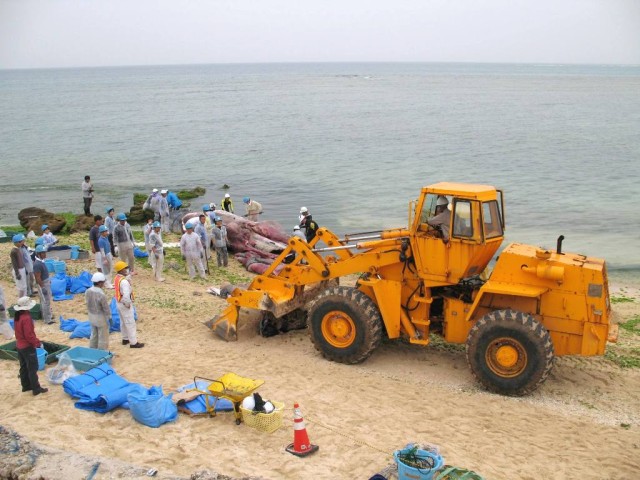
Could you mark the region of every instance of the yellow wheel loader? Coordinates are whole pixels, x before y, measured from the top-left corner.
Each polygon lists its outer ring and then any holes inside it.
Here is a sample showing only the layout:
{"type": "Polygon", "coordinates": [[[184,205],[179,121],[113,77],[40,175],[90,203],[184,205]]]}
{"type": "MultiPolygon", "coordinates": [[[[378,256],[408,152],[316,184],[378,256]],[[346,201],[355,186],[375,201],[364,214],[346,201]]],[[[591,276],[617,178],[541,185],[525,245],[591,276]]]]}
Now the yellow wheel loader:
{"type": "Polygon", "coordinates": [[[321,227],[309,245],[295,236],[290,239],[286,248],[264,274],[256,276],[247,289],[237,288],[227,300],[230,305],[208,325],[225,340],[237,340],[236,326],[241,308],[259,309],[274,318],[285,319],[305,312],[312,343],[328,360],[351,364],[364,361],[386,337],[394,339],[406,336],[411,344],[428,345],[430,333],[441,334],[447,342],[465,343],[468,363],[475,377],[489,390],[508,395],[525,395],[537,388],[551,372],[555,355],[603,355],[607,341],[615,341],[617,334],[609,325],[610,307],[605,260],[562,251],[562,235],[558,238],[556,252],[514,242],[501,252],[489,275],[487,267],[503,242],[505,221],[502,191],[491,186],[455,183],[437,183],[423,188],[418,199],[410,203],[408,228],[351,234],[341,238],[321,227]],[[349,274],[361,274],[355,287],[337,286],[337,279],[349,274]]]}

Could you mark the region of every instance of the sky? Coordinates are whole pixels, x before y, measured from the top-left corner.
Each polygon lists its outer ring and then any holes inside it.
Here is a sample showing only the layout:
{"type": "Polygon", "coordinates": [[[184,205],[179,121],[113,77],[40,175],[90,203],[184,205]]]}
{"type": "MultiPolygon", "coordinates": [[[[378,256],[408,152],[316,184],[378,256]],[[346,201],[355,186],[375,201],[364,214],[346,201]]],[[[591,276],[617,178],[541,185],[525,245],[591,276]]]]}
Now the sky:
{"type": "Polygon", "coordinates": [[[471,62],[585,64],[640,64],[640,0],[262,0],[0,0],[0,69],[216,63],[327,62],[471,62]]]}

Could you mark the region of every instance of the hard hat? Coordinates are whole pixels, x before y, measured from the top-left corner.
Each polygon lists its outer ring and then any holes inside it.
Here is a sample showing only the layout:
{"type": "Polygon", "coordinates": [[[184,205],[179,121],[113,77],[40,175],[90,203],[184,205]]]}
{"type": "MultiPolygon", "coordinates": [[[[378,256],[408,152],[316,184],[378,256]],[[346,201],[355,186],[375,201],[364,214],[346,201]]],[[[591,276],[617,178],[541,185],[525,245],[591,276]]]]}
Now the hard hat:
{"type": "Polygon", "coordinates": [[[300,213],[307,213],[308,211],[307,207],[304,206],[300,208],[300,213]]]}
{"type": "Polygon", "coordinates": [[[221,222],[222,220],[222,218],[218,216],[216,216],[214,221],[217,223],[217,222],[221,222]]]}
{"type": "Polygon", "coordinates": [[[246,196],[244,197],[243,198],[243,203],[249,203],[250,201],[250,197],[246,196]]]}
{"type": "Polygon", "coordinates": [[[43,224],[41,227],[41,231],[45,231],[48,227],[49,228],[47,224],[43,224]]]}
{"type": "Polygon", "coordinates": [[[295,225],[293,228],[294,232],[296,230],[300,230],[300,226],[299,225],[295,225]]]}
{"type": "Polygon", "coordinates": [[[18,243],[25,240],[25,236],[21,233],[17,234],[15,234],[12,238],[12,242],[14,243],[18,243]]]}
{"type": "Polygon", "coordinates": [[[158,191],[157,187],[156,189],[155,187],[152,191],[152,193],[157,193],[158,191]]]}
{"type": "Polygon", "coordinates": [[[114,210],[114,207],[110,206],[106,207],[106,213],[108,214],[109,212],[114,210]]]}
{"type": "Polygon", "coordinates": [[[194,228],[192,223],[191,222],[187,222],[185,225],[185,229],[192,229],[194,228]]]}
{"type": "Polygon", "coordinates": [[[127,219],[126,215],[123,213],[121,213],[117,215],[117,220],[120,221],[126,221],[127,219]]]}
{"type": "Polygon", "coordinates": [[[202,210],[205,211],[210,211],[211,208],[210,207],[208,204],[206,204],[202,206],[202,210]]]}
{"type": "Polygon", "coordinates": [[[167,194],[169,192],[165,189],[164,189],[159,193],[163,194],[167,194]]]}
{"type": "Polygon", "coordinates": [[[449,203],[448,199],[447,198],[443,196],[439,196],[436,203],[437,206],[448,205],[449,203]]]}
{"type": "Polygon", "coordinates": [[[93,274],[91,278],[92,283],[97,283],[106,281],[106,279],[105,275],[101,272],[97,272],[93,274]]]}
{"type": "Polygon", "coordinates": [[[228,193],[226,193],[224,197],[226,198],[230,198],[230,194],[228,193]]]}
{"type": "Polygon", "coordinates": [[[42,237],[38,237],[37,239],[36,237],[35,244],[36,246],[44,244],[44,239],[42,237]]]}
{"type": "Polygon", "coordinates": [[[35,249],[35,252],[38,253],[46,252],[46,248],[42,245],[37,245],[35,249]]]}
{"type": "Polygon", "coordinates": [[[121,260],[120,260],[116,262],[114,266],[114,270],[117,272],[119,272],[124,269],[128,268],[128,264],[125,262],[121,260]]]}
{"type": "Polygon", "coordinates": [[[154,227],[152,228],[159,228],[161,227],[161,223],[159,221],[155,221],[152,226],[154,227]]]}
{"type": "Polygon", "coordinates": [[[99,228],[99,233],[104,233],[102,232],[108,231],[108,227],[105,225],[101,225],[99,228]]]}
{"type": "Polygon", "coordinates": [[[210,210],[216,210],[216,207],[215,202],[214,204],[213,202],[209,204],[210,210]]]}

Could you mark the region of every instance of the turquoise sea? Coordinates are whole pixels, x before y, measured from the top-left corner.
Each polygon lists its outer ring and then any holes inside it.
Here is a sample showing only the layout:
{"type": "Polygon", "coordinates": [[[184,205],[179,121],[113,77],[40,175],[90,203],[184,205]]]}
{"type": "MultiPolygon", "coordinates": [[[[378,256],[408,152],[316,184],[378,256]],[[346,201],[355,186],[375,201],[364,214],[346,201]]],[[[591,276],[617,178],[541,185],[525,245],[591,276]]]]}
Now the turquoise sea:
{"type": "Polygon", "coordinates": [[[444,181],[494,184],[505,191],[508,241],[531,243],[553,248],[560,233],[566,237],[563,249],[606,258],[611,269],[636,274],[640,266],[640,66],[426,64],[317,64],[205,65],[42,70],[0,70],[0,224],[16,224],[19,209],[37,205],[53,211],[82,211],[80,187],[84,174],[91,174],[96,191],[95,213],[112,204],[118,211],[130,208],[133,192],[146,192],[155,187],[175,190],[203,185],[208,193],[193,206],[222,199],[224,183],[241,211],[243,196],[249,195],[264,204],[264,218],[278,220],[289,230],[296,224],[299,206],[307,206],[320,224],[344,233],[406,225],[408,204],[424,185],[444,181]]]}

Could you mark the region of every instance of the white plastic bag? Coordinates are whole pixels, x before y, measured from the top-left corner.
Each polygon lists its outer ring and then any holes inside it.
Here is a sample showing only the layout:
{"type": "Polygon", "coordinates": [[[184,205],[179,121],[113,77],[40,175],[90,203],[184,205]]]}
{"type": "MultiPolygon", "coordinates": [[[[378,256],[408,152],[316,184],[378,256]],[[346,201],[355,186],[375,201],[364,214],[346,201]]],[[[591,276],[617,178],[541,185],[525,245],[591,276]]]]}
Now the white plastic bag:
{"type": "Polygon", "coordinates": [[[3,321],[0,325],[0,334],[1,334],[8,340],[10,340],[14,338],[14,331],[8,321],[3,321]]]}
{"type": "Polygon", "coordinates": [[[66,351],[58,355],[58,363],[55,367],[47,369],[46,375],[50,383],[59,385],[69,378],[76,376],[80,374],[75,368],[71,359],[66,351]]]}

